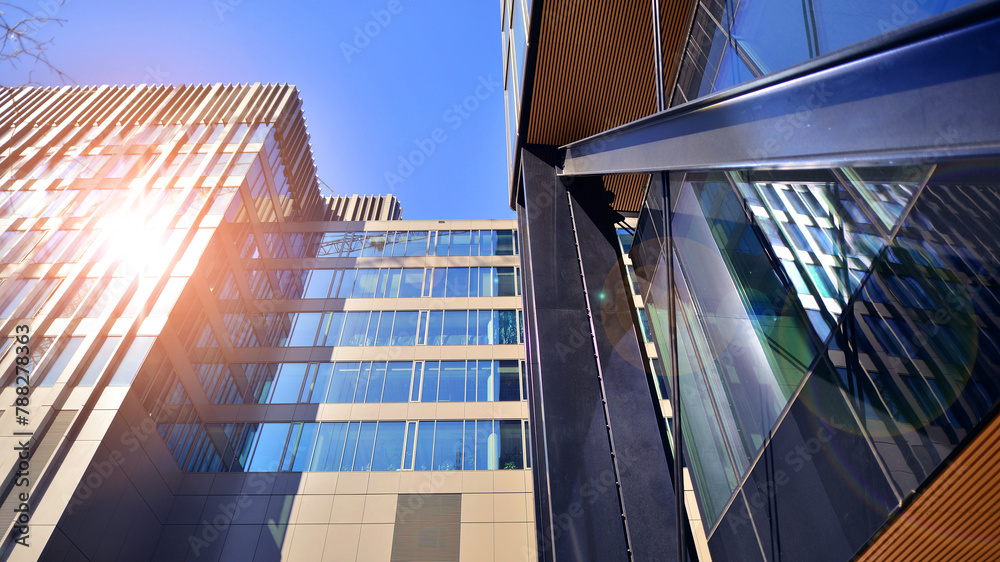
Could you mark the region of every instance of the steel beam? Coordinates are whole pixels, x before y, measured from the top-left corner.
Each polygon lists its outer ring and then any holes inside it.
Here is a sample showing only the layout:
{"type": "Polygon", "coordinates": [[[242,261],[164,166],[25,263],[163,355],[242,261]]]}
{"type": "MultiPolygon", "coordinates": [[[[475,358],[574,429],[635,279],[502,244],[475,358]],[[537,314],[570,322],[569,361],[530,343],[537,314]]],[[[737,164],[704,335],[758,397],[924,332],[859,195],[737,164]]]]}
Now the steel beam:
{"type": "Polygon", "coordinates": [[[770,77],[762,78],[727,93],[679,106],[568,145],[562,173],[569,176],[680,170],[768,169],[938,162],[996,154],[1000,147],[1000,7],[995,3],[970,9],[886,39],[873,41],[854,49],[807,63],[770,77]]]}

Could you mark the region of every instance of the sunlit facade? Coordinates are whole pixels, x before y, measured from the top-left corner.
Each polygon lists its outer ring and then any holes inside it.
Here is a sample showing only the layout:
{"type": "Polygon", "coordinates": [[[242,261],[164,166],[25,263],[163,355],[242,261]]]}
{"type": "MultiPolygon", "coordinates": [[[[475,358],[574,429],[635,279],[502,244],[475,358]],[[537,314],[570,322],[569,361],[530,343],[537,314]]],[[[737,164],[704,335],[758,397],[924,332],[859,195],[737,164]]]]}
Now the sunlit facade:
{"type": "Polygon", "coordinates": [[[530,469],[517,234],[514,221],[402,221],[394,197],[321,197],[297,91],[292,86],[220,86],[33,89],[10,90],[0,106],[2,169],[0,304],[4,341],[0,367],[8,375],[0,418],[7,466],[3,559],[174,560],[508,560],[533,558],[530,469]]]}
{"type": "Polygon", "coordinates": [[[537,532],[540,558],[796,561],[995,559],[1000,556],[998,447],[1000,392],[997,304],[1000,102],[991,92],[1000,84],[1000,3],[993,1],[788,2],[781,0],[623,2],[508,0],[501,2],[511,208],[518,212],[522,246],[537,532]],[[579,488],[610,474],[616,486],[580,502],[579,488]]]}

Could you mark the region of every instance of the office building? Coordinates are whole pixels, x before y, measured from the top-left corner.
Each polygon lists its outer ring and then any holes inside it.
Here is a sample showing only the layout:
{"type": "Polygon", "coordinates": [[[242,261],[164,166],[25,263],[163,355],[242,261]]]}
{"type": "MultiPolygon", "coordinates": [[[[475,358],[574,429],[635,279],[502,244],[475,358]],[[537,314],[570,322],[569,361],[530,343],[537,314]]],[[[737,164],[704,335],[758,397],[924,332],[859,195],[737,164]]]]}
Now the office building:
{"type": "Polygon", "coordinates": [[[1000,82],[1000,3],[990,2],[589,1],[502,1],[511,208],[517,210],[520,230],[539,557],[546,560],[568,559],[857,560],[990,560],[1000,557],[997,505],[998,309],[1000,99],[994,93],[1000,82]],[[615,485],[600,494],[580,490],[606,474],[615,485]],[[630,245],[619,244],[618,232],[635,233],[630,245]]]}
{"type": "Polygon", "coordinates": [[[533,517],[524,371],[517,231],[513,220],[403,221],[395,197],[321,197],[298,92],[291,85],[217,85],[213,86],[20,88],[6,91],[0,105],[0,152],[3,156],[0,249],[1,372],[5,373],[0,420],[4,444],[3,555],[4,560],[505,560],[534,558],[533,517]]]}

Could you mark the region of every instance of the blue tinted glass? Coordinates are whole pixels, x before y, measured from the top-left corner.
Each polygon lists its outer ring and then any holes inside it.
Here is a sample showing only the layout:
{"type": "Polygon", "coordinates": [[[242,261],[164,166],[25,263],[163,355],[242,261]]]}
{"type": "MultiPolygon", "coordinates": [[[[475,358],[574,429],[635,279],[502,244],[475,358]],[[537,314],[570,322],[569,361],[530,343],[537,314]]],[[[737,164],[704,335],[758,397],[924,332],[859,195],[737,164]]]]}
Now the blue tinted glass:
{"type": "Polygon", "coordinates": [[[96,382],[101,370],[103,369],[112,355],[115,347],[121,342],[121,337],[108,337],[101,346],[96,355],[95,355],[83,376],[79,381],[78,386],[91,386],[96,382]]]}
{"type": "Polygon", "coordinates": [[[321,269],[311,271],[306,287],[303,298],[325,298],[328,296],[331,282],[335,270],[321,269]]]}
{"type": "Polygon", "coordinates": [[[369,378],[368,386],[364,401],[368,403],[377,403],[382,401],[382,393],[385,382],[386,370],[386,363],[377,362],[372,364],[371,374],[369,378]]]}
{"type": "Polygon", "coordinates": [[[364,346],[366,333],[368,328],[369,312],[349,312],[346,316],[343,333],[340,344],[342,346],[364,346]]]}
{"type": "Polygon", "coordinates": [[[487,310],[479,310],[477,315],[478,317],[477,344],[482,345],[490,344],[494,343],[493,332],[491,324],[495,315],[495,311],[487,310]]]}
{"type": "Polygon", "coordinates": [[[399,311],[395,313],[395,317],[390,345],[394,346],[411,345],[415,345],[417,330],[417,325],[419,314],[417,311],[399,311]]]}
{"type": "Polygon", "coordinates": [[[468,311],[462,310],[450,310],[444,311],[443,334],[443,345],[463,345],[467,343],[467,338],[468,328],[467,323],[468,311]]]}
{"type": "Polygon", "coordinates": [[[493,373],[494,361],[479,361],[478,364],[476,401],[484,402],[496,400],[496,389],[497,385],[493,373]]]}
{"type": "Polygon", "coordinates": [[[372,362],[362,362],[360,368],[357,389],[354,400],[355,403],[364,403],[371,371],[372,362]]]}
{"type": "Polygon", "coordinates": [[[310,393],[302,395],[304,399],[311,403],[318,403],[323,402],[327,394],[333,369],[333,363],[321,363],[317,365],[313,365],[312,370],[314,371],[312,389],[306,389],[310,393]]]}
{"type": "Polygon", "coordinates": [[[504,421],[498,421],[500,438],[500,445],[499,470],[524,469],[523,453],[522,430],[522,424],[520,420],[506,420],[504,421]]]}
{"type": "Polygon", "coordinates": [[[515,275],[515,267],[501,267],[496,269],[496,283],[495,296],[517,296],[517,281],[515,275]]]}
{"type": "Polygon", "coordinates": [[[499,393],[498,400],[503,401],[516,401],[520,400],[520,384],[518,368],[518,361],[514,360],[503,360],[498,362],[499,393]]]}
{"type": "Polygon", "coordinates": [[[413,448],[416,430],[416,422],[409,422],[408,424],[404,454],[403,468],[408,470],[412,469],[413,453],[413,448]]]}
{"type": "Polygon", "coordinates": [[[740,58],[730,45],[726,45],[712,91],[718,91],[747,82],[755,78],[755,76],[752,72],[740,58]]]}
{"type": "Polygon", "coordinates": [[[383,346],[390,345],[390,336],[392,331],[394,314],[396,314],[392,311],[382,311],[381,317],[375,338],[374,345],[383,346]]]}
{"type": "Polygon", "coordinates": [[[420,421],[418,425],[416,449],[414,460],[413,470],[431,470],[433,454],[435,421],[420,421]]]}
{"type": "Polygon", "coordinates": [[[410,395],[410,389],[411,377],[413,366],[412,362],[389,362],[387,365],[384,388],[381,401],[384,402],[407,402],[410,395]]]}
{"type": "Polygon", "coordinates": [[[433,402],[437,401],[438,376],[440,363],[435,361],[427,361],[424,365],[421,396],[421,402],[433,402]]]}
{"type": "Polygon", "coordinates": [[[424,256],[427,252],[427,232],[423,231],[412,231],[408,233],[408,238],[405,255],[408,256],[424,256]]]}
{"type": "Polygon", "coordinates": [[[339,469],[345,443],[348,423],[344,422],[322,423],[317,438],[310,470],[315,471],[335,471],[339,469]]]}
{"type": "Polygon", "coordinates": [[[301,431],[302,423],[292,423],[290,432],[287,439],[288,443],[287,450],[282,460],[280,471],[286,471],[290,470],[295,451],[301,431]]]}
{"type": "Polygon", "coordinates": [[[433,271],[431,281],[431,292],[430,296],[437,297],[445,297],[447,289],[447,268],[435,268],[433,271]]]}
{"type": "Polygon", "coordinates": [[[317,433],[320,423],[303,423],[298,442],[296,446],[294,460],[291,466],[291,470],[297,472],[309,470],[309,465],[317,433]]]}
{"type": "Polygon", "coordinates": [[[385,298],[389,275],[389,270],[384,268],[377,271],[379,271],[377,286],[375,294],[375,298],[385,298]]]}
{"type": "Polygon", "coordinates": [[[154,337],[136,337],[129,348],[108,384],[109,386],[124,385],[128,385],[132,382],[155,339],[154,337]]]}
{"type": "Polygon", "coordinates": [[[374,441],[376,433],[377,422],[369,421],[371,422],[361,422],[359,433],[358,444],[356,449],[355,458],[352,470],[357,471],[368,471],[372,469],[372,458],[374,447],[374,441]]]}
{"type": "Polygon", "coordinates": [[[469,268],[452,267],[447,269],[447,276],[445,297],[469,297],[469,268]]]}
{"type": "Polygon", "coordinates": [[[514,233],[510,230],[498,230],[496,232],[497,238],[495,251],[496,255],[514,255],[514,233]]]}
{"type": "Polygon", "coordinates": [[[354,401],[355,388],[357,387],[360,367],[360,363],[352,362],[345,363],[335,363],[331,383],[326,402],[331,403],[350,403],[354,401]]]}
{"type": "Polygon", "coordinates": [[[346,313],[342,312],[336,312],[332,313],[329,313],[329,321],[328,325],[324,327],[326,331],[325,339],[322,345],[329,346],[335,346],[339,345],[346,317],[346,313]]]}
{"type": "Polygon", "coordinates": [[[373,298],[375,295],[379,271],[378,269],[358,269],[353,290],[351,294],[351,298],[373,298]]]}
{"type": "Polygon", "coordinates": [[[463,459],[462,470],[474,470],[476,458],[476,421],[469,420],[464,422],[464,436],[463,459]]]}
{"type": "Polygon", "coordinates": [[[438,421],[436,424],[434,446],[434,455],[433,470],[459,470],[463,465],[463,421],[438,421]]]}
{"type": "Polygon", "coordinates": [[[464,400],[465,384],[465,361],[442,361],[440,364],[438,397],[438,402],[460,402],[464,400]]]}
{"type": "Polygon", "coordinates": [[[73,337],[66,339],[63,346],[53,361],[49,363],[44,376],[37,384],[39,386],[52,386],[63,373],[70,360],[84,341],[85,337],[73,337]]]}
{"type": "Polygon", "coordinates": [[[437,237],[435,255],[442,256],[447,256],[448,254],[450,235],[450,231],[439,231],[437,237]]]}
{"type": "Polygon", "coordinates": [[[466,379],[465,400],[469,402],[476,401],[477,364],[477,361],[472,360],[466,362],[466,379]]]}
{"type": "Polygon", "coordinates": [[[382,256],[386,240],[386,233],[382,232],[366,232],[365,243],[361,256],[366,257],[378,257],[382,256]]]}
{"type": "Polygon", "coordinates": [[[494,331],[496,344],[518,344],[518,330],[517,315],[515,310],[498,310],[498,325],[494,331]]]}
{"type": "Polygon", "coordinates": [[[437,309],[437,311],[430,311],[429,315],[426,345],[442,345],[442,328],[444,312],[437,309]]]}
{"type": "Polygon", "coordinates": [[[296,321],[292,329],[287,345],[293,347],[313,346],[322,314],[320,313],[300,313],[296,315],[296,321]]]}
{"type": "Polygon", "coordinates": [[[394,471],[400,469],[403,449],[405,422],[390,422],[383,421],[378,422],[377,433],[374,445],[374,453],[371,465],[371,470],[378,471],[394,471]]]}
{"type": "Polygon", "coordinates": [[[496,231],[490,230],[481,231],[480,247],[480,251],[479,255],[488,256],[494,255],[495,249],[496,231]]]}
{"type": "Polygon", "coordinates": [[[261,425],[256,445],[247,472],[274,472],[278,470],[282,454],[286,445],[290,427],[289,423],[266,423],[261,425]]]}
{"type": "Polygon", "coordinates": [[[355,453],[357,449],[359,432],[360,427],[360,422],[349,422],[347,433],[345,440],[344,454],[339,467],[339,471],[349,471],[353,470],[355,453]]]}
{"type": "Polygon", "coordinates": [[[499,454],[499,446],[498,437],[495,433],[495,421],[483,421],[481,420],[477,422],[476,443],[476,470],[496,470],[499,454]]]}
{"type": "Polygon", "coordinates": [[[402,270],[402,279],[400,283],[398,294],[398,298],[416,298],[421,296],[421,289],[424,271],[422,268],[408,268],[402,270]]]}
{"type": "Polygon", "coordinates": [[[358,270],[350,269],[344,271],[340,285],[336,294],[336,298],[349,298],[354,287],[355,279],[358,270]]]}
{"type": "Polygon", "coordinates": [[[300,390],[302,387],[305,375],[307,364],[303,363],[285,363],[280,366],[275,383],[274,382],[269,403],[294,403],[298,401],[300,390]]]}
{"type": "Polygon", "coordinates": [[[391,269],[389,270],[383,270],[386,274],[387,278],[384,289],[384,298],[398,298],[402,277],[402,269],[391,269]]]}
{"type": "Polygon", "coordinates": [[[449,253],[448,255],[455,256],[466,256],[470,255],[470,249],[471,239],[470,232],[466,230],[457,230],[451,232],[451,237],[449,253]]]}

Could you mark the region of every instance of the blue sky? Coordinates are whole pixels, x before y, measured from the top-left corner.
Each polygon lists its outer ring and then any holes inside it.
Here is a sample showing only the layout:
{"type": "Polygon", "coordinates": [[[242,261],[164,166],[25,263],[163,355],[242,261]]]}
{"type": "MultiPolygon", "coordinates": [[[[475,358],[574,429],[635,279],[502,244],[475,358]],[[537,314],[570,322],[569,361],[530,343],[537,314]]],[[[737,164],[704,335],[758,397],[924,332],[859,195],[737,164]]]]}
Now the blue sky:
{"type": "MultiPolygon", "coordinates": [[[[338,194],[394,194],[403,202],[403,219],[512,218],[507,202],[505,136],[499,1],[462,1],[366,0],[314,2],[267,2],[263,0],[184,0],[165,2],[126,0],[68,0],[55,14],[64,24],[47,23],[37,33],[52,40],[48,53],[52,63],[80,84],[290,83],[299,87],[319,175],[338,194]]],[[[16,71],[0,67],[0,84],[24,83],[27,65],[16,71]]],[[[56,2],[19,0],[16,4],[39,14],[56,2]]],[[[45,85],[59,85],[58,77],[36,69],[31,79],[45,85]]]]}

